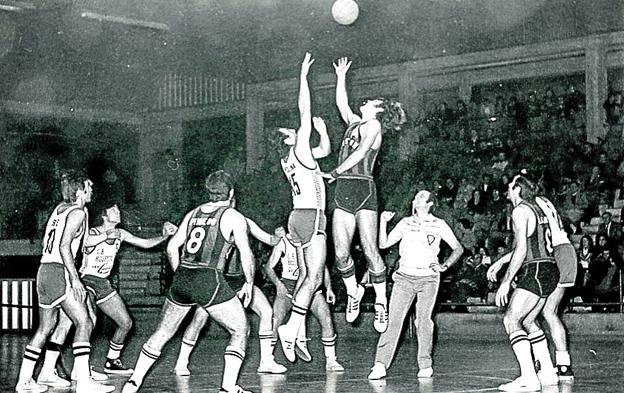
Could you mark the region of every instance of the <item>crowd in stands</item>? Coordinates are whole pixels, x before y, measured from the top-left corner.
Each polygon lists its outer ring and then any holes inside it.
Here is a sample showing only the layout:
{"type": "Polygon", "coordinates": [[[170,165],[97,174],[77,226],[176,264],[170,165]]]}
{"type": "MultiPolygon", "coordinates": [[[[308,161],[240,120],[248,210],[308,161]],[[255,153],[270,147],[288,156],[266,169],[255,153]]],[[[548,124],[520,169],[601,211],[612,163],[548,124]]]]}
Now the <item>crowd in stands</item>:
{"type": "MultiPolygon", "coordinates": [[[[434,171],[429,179],[422,179],[418,188],[432,188],[441,203],[436,213],[454,224],[455,233],[467,250],[461,263],[445,277],[440,302],[491,301],[497,285],[486,280],[486,272],[491,263],[511,248],[511,205],[506,199],[507,184],[513,175],[523,169],[539,182],[545,193],[559,208],[565,228],[579,252],[578,284],[568,293],[574,301],[599,302],[618,302],[622,259],[622,227],[620,221],[624,204],[624,157],[619,149],[610,149],[605,140],[595,144],[586,141],[584,95],[572,85],[557,96],[550,87],[542,91],[529,91],[520,96],[482,98],[480,103],[457,101],[454,108],[442,103],[429,113],[421,115],[415,126],[428,153],[444,155],[444,150],[452,150],[454,159],[463,161],[463,171],[434,171]]],[[[622,95],[614,93],[604,102],[609,131],[621,136],[624,119],[621,115],[622,95]]],[[[596,306],[599,310],[620,308],[596,306]]]]}

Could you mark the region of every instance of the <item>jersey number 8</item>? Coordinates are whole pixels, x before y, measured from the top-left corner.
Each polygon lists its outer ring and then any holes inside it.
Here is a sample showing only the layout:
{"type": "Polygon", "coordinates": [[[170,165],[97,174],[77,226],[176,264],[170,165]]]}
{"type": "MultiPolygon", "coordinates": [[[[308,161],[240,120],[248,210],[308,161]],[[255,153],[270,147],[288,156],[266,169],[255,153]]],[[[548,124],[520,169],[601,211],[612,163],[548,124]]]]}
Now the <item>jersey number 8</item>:
{"type": "Polygon", "coordinates": [[[189,234],[187,239],[186,246],[186,251],[191,254],[195,254],[201,248],[204,239],[206,235],[206,230],[202,227],[195,227],[189,234]]]}

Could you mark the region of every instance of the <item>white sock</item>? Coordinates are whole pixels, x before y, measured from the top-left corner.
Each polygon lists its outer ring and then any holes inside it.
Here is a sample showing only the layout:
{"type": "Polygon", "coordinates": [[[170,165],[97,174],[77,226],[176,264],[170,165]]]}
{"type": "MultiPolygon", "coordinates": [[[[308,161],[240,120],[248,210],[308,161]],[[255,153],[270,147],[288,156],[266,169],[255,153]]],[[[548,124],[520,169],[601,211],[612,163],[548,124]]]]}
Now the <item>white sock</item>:
{"type": "Polygon", "coordinates": [[[41,354],[41,349],[30,345],[27,345],[25,349],[23,358],[19,373],[18,383],[26,382],[32,378],[33,376],[35,366],[41,354]]]}
{"type": "Polygon", "coordinates": [[[79,382],[90,379],[90,372],[89,361],[91,349],[91,346],[89,342],[74,342],[72,346],[74,357],[74,369],[76,373],[76,378],[77,382],[79,382]]]}
{"type": "Polygon", "coordinates": [[[109,343],[109,349],[106,358],[111,360],[118,359],[122,350],[124,346],[123,344],[119,344],[115,343],[111,340],[109,343]]]}
{"type": "Polygon", "coordinates": [[[180,348],[178,358],[176,363],[176,367],[180,366],[181,369],[188,366],[190,360],[190,356],[196,344],[196,342],[183,337],[180,348]]]}
{"type": "Polygon", "coordinates": [[[558,365],[569,366],[571,365],[571,361],[570,356],[568,351],[556,351],[555,354],[556,364],[558,365]]]}
{"type": "Polygon", "coordinates": [[[349,277],[343,277],[343,281],[345,285],[347,294],[351,296],[355,296],[357,289],[358,284],[355,275],[353,275],[349,277]]]}
{"type": "Polygon", "coordinates": [[[545,371],[552,370],[554,366],[553,366],[548,347],[545,334],[542,330],[538,330],[528,335],[529,340],[531,343],[533,354],[536,360],[539,361],[541,370],[545,371]]]}
{"type": "Polygon", "coordinates": [[[40,372],[40,376],[42,375],[46,376],[51,375],[55,371],[57,362],[60,355],[59,347],[57,344],[49,343],[46,347],[43,364],[40,372]]]}
{"type": "Polygon", "coordinates": [[[229,346],[225,348],[224,359],[224,367],[222,384],[222,388],[227,391],[233,391],[236,385],[240,369],[245,357],[245,352],[240,348],[233,346],[229,346]]]}
{"type": "Polygon", "coordinates": [[[533,358],[531,352],[531,345],[525,330],[520,330],[510,334],[509,338],[511,345],[520,367],[521,377],[526,377],[534,379],[537,378],[536,372],[534,367],[533,358]]]}
{"type": "Polygon", "coordinates": [[[336,345],[336,336],[335,334],[332,336],[327,338],[323,337],[321,339],[323,345],[325,357],[328,358],[336,358],[335,343],[336,345]]]}
{"type": "Polygon", "coordinates": [[[139,386],[141,385],[145,376],[150,369],[156,361],[160,357],[161,353],[151,348],[146,344],[142,348],[142,349],[134,369],[134,373],[129,379],[133,381],[139,386]]]}
{"type": "Polygon", "coordinates": [[[260,357],[261,361],[265,360],[265,359],[270,361],[274,360],[273,349],[273,343],[274,337],[272,331],[259,331],[260,351],[260,357]]]}

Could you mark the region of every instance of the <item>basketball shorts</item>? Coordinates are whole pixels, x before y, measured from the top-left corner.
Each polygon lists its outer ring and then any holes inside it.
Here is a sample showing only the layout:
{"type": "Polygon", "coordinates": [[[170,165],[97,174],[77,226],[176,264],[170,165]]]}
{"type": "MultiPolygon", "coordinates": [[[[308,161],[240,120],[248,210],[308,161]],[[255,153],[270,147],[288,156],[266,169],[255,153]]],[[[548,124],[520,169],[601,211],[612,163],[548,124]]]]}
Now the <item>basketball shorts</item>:
{"type": "Polygon", "coordinates": [[[373,179],[347,178],[337,178],[334,198],[335,208],[340,209],[354,215],[361,210],[368,210],[377,211],[378,205],[376,187],[373,179]]]}
{"type": "Polygon", "coordinates": [[[83,283],[88,291],[94,294],[97,305],[107,301],[114,296],[117,292],[113,286],[108,278],[103,278],[91,275],[84,275],[82,278],[83,283]]]}
{"type": "Polygon", "coordinates": [[[41,263],[38,270],[36,280],[36,285],[39,304],[40,308],[55,308],[60,306],[67,296],[70,290],[70,280],[68,271],[62,263],[41,263]]]}
{"type": "Polygon", "coordinates": [[[317,234],[325,235],[326,223],[326,219],[323,210],[313,209],[294,209],[290,214],[288,220],[288,231],[291,237],[293,243],[299,246],[306,247],[310,244],[312,237],[317,234]]]}
{"type": "Polygon", "coordinates": [[[242,288],[246,281],[246,280],[244,275],[240,276],[236,276],[224,275],[225,279],[228,284],[233,291],[237,293],[242,288]]]}
{"type": "Polygon", "coordinates": [[[548,297],[556,288],[559,281],[559,272],[556,263],[549,261],[547,262],[533,262],[523,265],[518,274],[518,279],[516,288],[521,288],[535,294],[540,297],[548,297]]]}
{"type": "MultiPolygon", "coordinates": [[[[288,291],[288,298],[292,299],[297,282],[297,280],[282,278],[280,281],[285,285],[288,291]]],[[[319,287],[313,296],[315,296],[318,294],[322,294],[322,289],[323,288],[319,287]]]]}
{"type": "Polygon", "coordinates": [[[167,297],[171,302],[180,306],[189,306],[198,305],[205,308],[223,303],[230,300],[235,297],[235,293],[226,281],[221,271],[213,268],[196,268],[194,269],[181,266],[176,271],[170,288],[167,297]]]}
{"type": "Polygon", "coordinates": [[[573,244],[562,244],[554,247],[554,256],[556,264],[559,270],[559,280],[558,287],[571,287],[575,284],[577,273],[577,256],[573,244]]]}

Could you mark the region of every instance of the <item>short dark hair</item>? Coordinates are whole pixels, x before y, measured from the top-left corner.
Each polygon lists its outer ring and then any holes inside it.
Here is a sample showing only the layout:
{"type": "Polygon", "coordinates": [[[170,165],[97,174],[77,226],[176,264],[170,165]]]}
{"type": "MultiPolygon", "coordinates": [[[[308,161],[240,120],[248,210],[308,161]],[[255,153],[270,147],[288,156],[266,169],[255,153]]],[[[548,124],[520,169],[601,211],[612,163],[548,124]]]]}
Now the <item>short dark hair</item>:
{"type": "Polygon", "coordinates": [[[232,175],[222,170],[211,173],[205,180],[205,185],[208,195],[208,202],[213,202],[224,201],[228,199],[231,191],[234,187],[234,183],[232,175]]]}
{"type": "Polygon", "coordinates": [[[400,130],[402,125],[407,121],[407,117],[402,107],[401,103],[395,101],[391,99],[381,97],[377,99],[383,101],[378,106],[384,110],[376,114],[376,118],[381,124],[382,132],[393,130],[397,131],[400,130]]]}
{"type": "Polygon", "coordinates": [[[61,192],[64,202],[68,202],[68,203],[76,201],[76,192],[79,190],[85,190],[85,182],[89,180],[89,179],[85,172],[78,170],[65,170],[61,175],[61,192]]]}
{"type": "Polygon", "coordinates": [[[539,192],[539,186],[522,175],[518,175],[514,180],[514,188],[519,186],[521,190],[520,193],[520,197],[525,200],[529,202],[534,202],[536,197],[539,192]]]}

